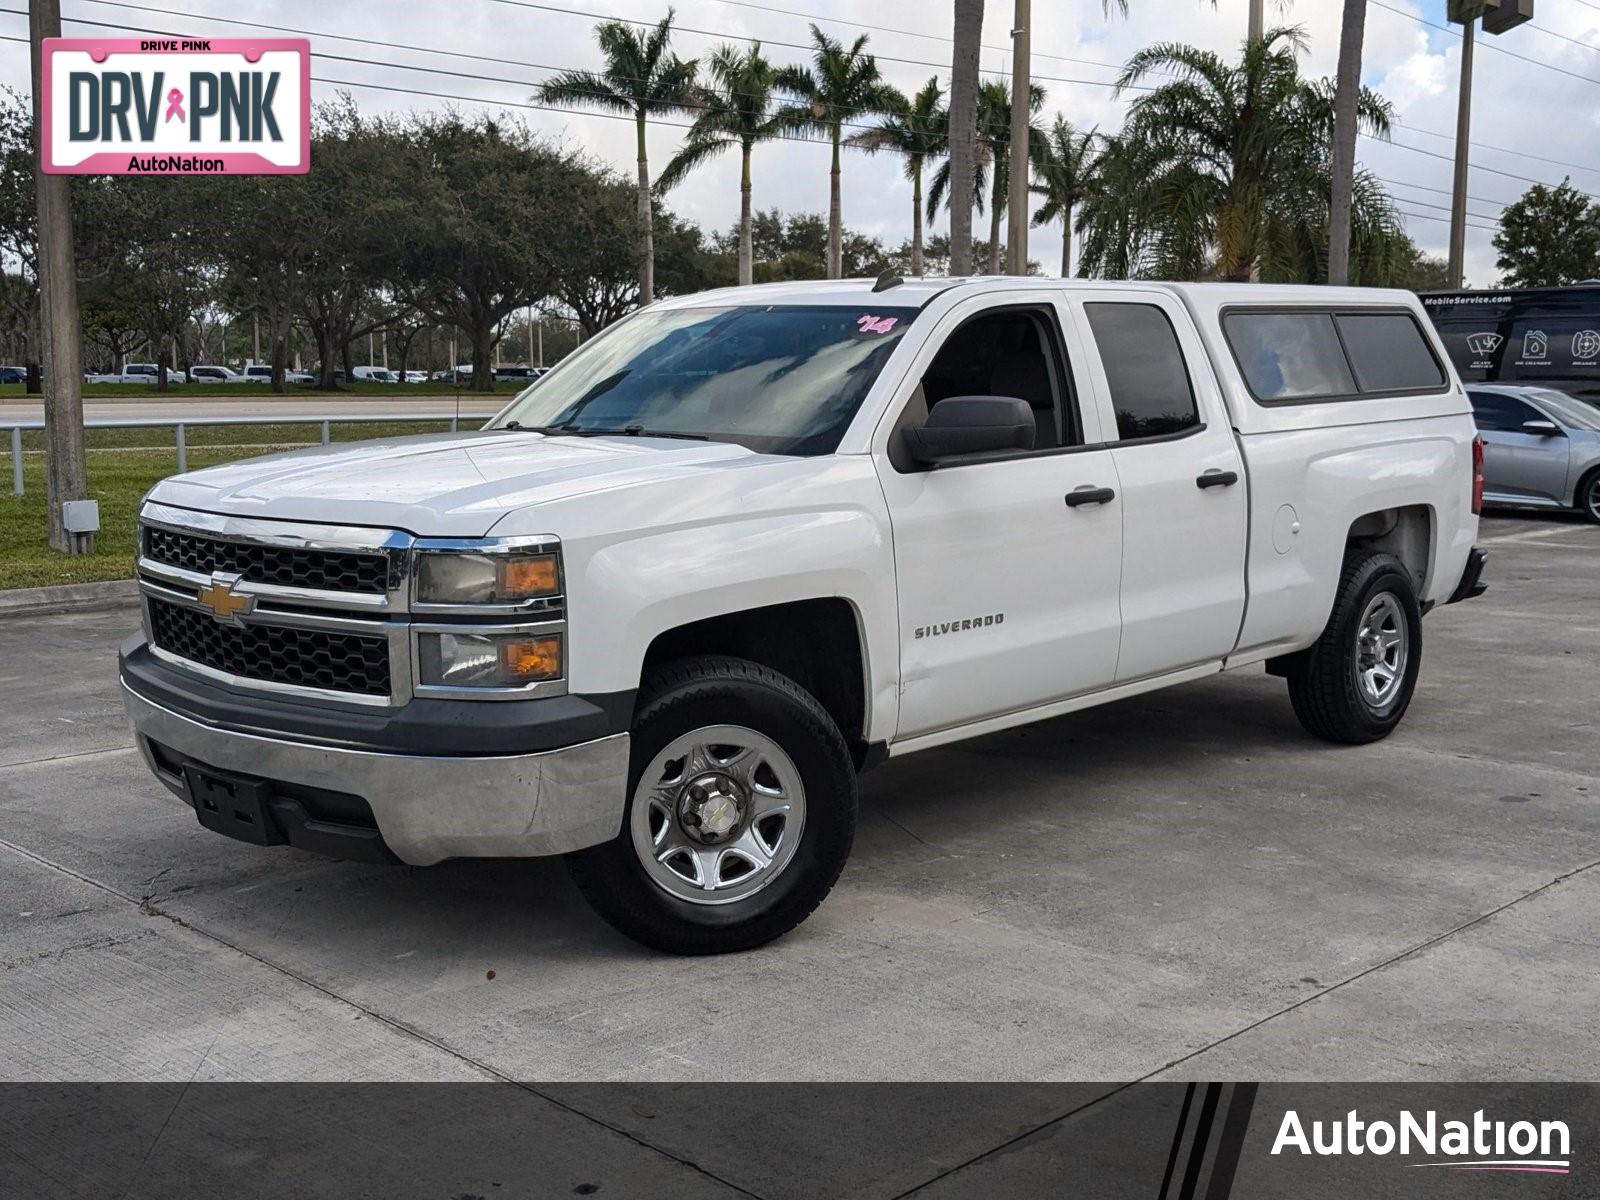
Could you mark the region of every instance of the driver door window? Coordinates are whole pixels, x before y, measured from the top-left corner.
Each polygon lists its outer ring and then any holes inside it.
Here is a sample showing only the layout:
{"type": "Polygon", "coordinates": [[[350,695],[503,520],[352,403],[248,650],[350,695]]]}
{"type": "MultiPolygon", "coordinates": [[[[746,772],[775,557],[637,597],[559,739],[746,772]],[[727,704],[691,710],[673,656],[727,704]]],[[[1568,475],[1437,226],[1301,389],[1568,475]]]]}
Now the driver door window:
{"type": "Polygon", "coordinates": [[[1023,399],[1029,403],[1036,421],[1035,452],[1081,444],[1081,429],[1074,406],[1062,403],[1066,393],[1063,364],[1051,315],[1037,310],[1005,309],[984,314],[966,323],[948,339],[923,376],[922,391],[929,409],[944,399],[959,396],[989,395],[1023,399]]]}

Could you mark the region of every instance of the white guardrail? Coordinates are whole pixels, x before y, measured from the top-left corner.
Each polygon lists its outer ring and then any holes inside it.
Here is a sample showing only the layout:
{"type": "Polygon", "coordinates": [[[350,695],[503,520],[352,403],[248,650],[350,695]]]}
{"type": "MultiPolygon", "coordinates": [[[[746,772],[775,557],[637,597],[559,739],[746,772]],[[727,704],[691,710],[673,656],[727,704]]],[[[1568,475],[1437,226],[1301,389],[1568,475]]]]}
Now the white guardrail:
{"type": "MultiPolygon", "coordinates": [[[[93,419],[84,421],[85,429],[110,428],[174,428],[178,473],[187,471],[187,429],[191,427],[212,426],[289,425],[319,426],[322,445],[330,442],[330,427],[334,424],[383,424],[448,422],[451,431],[458,431],[462,419],[480,424],[490,419],[491,414],[463,414],[452,412],[418,414],[348,414],[332,415],[293,413],[265,416],[234,416],[166,418],[93,419]]],[[[24,495],[24,481],[22,436],[24,432],[45,428],[43,419],[0,422],[0,428],[10,429],[10,453],[12,469],[13,495],[24,495]]]]}

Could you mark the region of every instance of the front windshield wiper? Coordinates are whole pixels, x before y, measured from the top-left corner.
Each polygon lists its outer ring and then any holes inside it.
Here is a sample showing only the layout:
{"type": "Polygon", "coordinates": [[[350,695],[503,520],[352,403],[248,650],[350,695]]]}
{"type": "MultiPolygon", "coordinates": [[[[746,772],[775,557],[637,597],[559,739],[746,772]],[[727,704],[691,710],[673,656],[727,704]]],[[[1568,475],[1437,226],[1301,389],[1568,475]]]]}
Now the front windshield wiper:
{"type": "Polygon", "coordinates": [[[562,426],[551,426],[525,425],[517,420],[512,420],[497,428],[502,431],[525,432],[539,433],[548,436],[577,436],[576,431],[562,426]]]}
{"type": "Polygon", "coordinates": [[[589,437],[610,436],[649,437],[707,441],[712,440],[708,435],[676,431],[650,429],[638,424],[631,424],[624,427],[616,428],[559,426],[554,428],[569,435],[589,437]]]}
{"type": "Polygon", "coordinates": [[[686,432],[649,429],[642,425],[634,424],[619,428],[580,427],[569,424],[553,425],[525,425],[513,419],[498,428],[506,431],[539,433],[548,436],[596,437],[603,436],[653,437],[704,441],[712,440],[708,435],[686,432]]]}

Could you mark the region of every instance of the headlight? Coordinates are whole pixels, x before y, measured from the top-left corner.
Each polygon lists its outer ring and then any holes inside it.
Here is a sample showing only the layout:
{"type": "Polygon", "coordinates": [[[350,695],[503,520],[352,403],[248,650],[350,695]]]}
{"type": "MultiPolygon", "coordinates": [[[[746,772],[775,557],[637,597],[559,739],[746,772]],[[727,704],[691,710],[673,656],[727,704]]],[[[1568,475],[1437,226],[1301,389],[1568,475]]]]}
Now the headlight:
{"type": "Polygon", "coordinates": [[[485,553],[429,551],[419,555],[416,598],[419,603],[439,605],[475,605],[510,604],[560,594],[559,558],[553,553],[485,553]]]}
{"type": "Polygon", "coordinates": [[[560,634],[499,634],[438,632],[419,634],[420,682],[425,685],[474,688],[513,688],[560,678],[563,672],[563,642],[560,634]]]}

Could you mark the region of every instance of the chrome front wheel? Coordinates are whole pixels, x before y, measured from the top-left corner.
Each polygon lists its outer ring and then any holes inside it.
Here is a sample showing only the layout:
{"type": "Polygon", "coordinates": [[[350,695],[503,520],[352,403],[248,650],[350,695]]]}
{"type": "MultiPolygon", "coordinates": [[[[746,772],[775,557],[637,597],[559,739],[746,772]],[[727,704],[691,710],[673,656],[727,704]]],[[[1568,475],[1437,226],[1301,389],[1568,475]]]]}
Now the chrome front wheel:
{"type": "Polygon", "coordinates": [[[743,900],[773,883],[791,863],[804,831],[807,801],[800,772],[785,751],[770,737],[741,725],[702,726],[674,739],[652,759],[639,778],[631,807],[630,830],[633,848],[651,881],[674,897],[700,905],[723,905],[743,900]]]}

